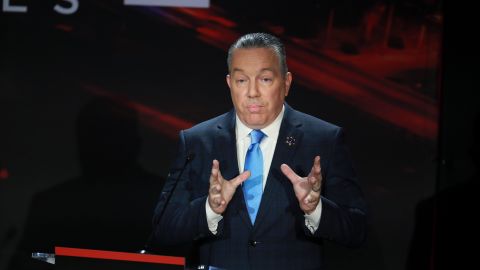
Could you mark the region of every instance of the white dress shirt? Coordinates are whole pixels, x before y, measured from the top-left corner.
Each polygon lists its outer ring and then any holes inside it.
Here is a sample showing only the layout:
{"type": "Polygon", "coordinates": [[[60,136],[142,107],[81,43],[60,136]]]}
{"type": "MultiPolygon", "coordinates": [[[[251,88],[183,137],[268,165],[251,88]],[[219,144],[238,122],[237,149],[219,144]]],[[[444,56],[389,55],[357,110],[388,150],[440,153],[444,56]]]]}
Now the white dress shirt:
{"type": "MultiPolygon", "coordinates": [[[[264,164],[263,181],[263,189],[265,189],[267,179],[274,153],[279,133],[280,128],[284,113],[285,107],[283,106],[281,111],[274,121],[269,125],[261,130],[265,135],[260,144],[260,148],[262,152],[264,164]]],[[[247,151],[251,143],[250,133],[252,129],[243,124],[237,114],[236,119],[236,126],[235,130],[236,134],[237,158],[238,162],[239,174],[244,171],[244,164],[247,151]]],[[[305,223],[308,229],[313,233],[315,232],[319,225],[321,214],[321,200],[315,210],[309,215],[305,214],[305,223]]],[[[223,218],[222,215],[216,214],[211,208],[208,202],[208,198],[207,197],[206,207],[206,211],[208,226],[210,230],[213,234],[216,234],[219,221],[223,218]]]]}

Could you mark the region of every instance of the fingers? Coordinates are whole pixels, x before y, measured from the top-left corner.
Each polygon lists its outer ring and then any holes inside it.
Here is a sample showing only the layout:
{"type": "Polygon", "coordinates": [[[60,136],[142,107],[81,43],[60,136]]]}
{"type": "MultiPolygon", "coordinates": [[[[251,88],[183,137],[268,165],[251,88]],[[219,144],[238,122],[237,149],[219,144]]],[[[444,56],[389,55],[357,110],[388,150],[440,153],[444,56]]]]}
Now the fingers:
{"type": "Polygon", "coordinates": [[[314,162],[313,169],[312,167],[315,176],[320,176],[321,174],[320,157],[321,156],[316,156],[314,160],[314,162]]]}
{"type": "Polygon", "coordinates": [[[309,177],[313,177],[319,179],[321,176],[320,158],[319,156],[318,156],[317,155],[314,159],[314,161],[313,165],[309,174],[309,177]]]}
{"type": "Polygon", "coordinates": [[[218,175],[217,180],[219,184],[222,184],[224,178],[223,177],[220,170],[218,168],[218,175]]]}
{"type": "Polygon", "coordinates": [[[313,190],[308,193],[308,194],[300,203],[300,208],[307,214],[311,214],[316,208],[317,207],[320,200],[320,193],[318,192],[314,192],[313,190]]]}
{"type": "Polygon", "coordinates": [[[316,205],[317,202],[319,201],[320,195],[318,192],[311,192],[304,198],[303,202],[306,204],[310,204],[314,203],[316,205]]]}
{"type": "Polygon", "coordinates": [[[222,199],[221,192],[222,187],[221,186],[221,173],[219,169],[219,163],[216,159],[212,161],[212,166],[210,179],[209,200],[210,207],[211,207],[213,211],[215,211],[223,206],[226,202],[222,199]]]}
{"type": "Polygon", "coordinates": [[[217,182],[219,170],[219,164],[217,160],[213,160],[212,163],[211,175],[210,180],[210,185],[215,184],[215,182],[217,182]]]}
{"type": "Polygon", "coordinates": [[[212,165],[210,180],[210,184],[208,200],[210,206],[215,213],[219,214],[223,213],[234,194],[238,186],[250,177],[250,172],[246,171],[242,173],[236,177],[228,181],[224,179],[219,168],[219,164],[218,160],[213,160],[212,165]]]}
{"type": "Polygon", "coordinates": [[[221,174],[219,168],[219,163],[217,160],[213,160],[212,165],[212,167],[210,179],[210,192],[213,196],[213,194],[217,194],[221,192],[221,174]]]}
{"type": "Polygon", "coordinates": [[[213,199],[214,207],[212,208],[217,208],[222,206],[225,205],[226,202],[219,196],[215,196],[213,197],[212,195],[212,201],[213,199]]]}
{"type": "Polygon", "coordinates": [[[282,173],[290,180],[292,184],[295,184],[302,180],[301,179],[287,164],[282,164],[280,168],[281,168],[282,173]]]}
{"type": "Polygon", "coordinates": [[[310,172],[307,177],[301,177],[294,172],[288,165],[282,164],[280,168],[283,174],[289,179],[293,186],[295,193],[300,205],[300,208],[308,214],[315,210],[320,200],[321,186],[322,181],[320,160],[320,156],[316,156],[313,161],[313,165],[310,172]]]}
{"type": "Polygon", "coordinates": [[[320,160],[320,156],[316,156],[314,159],[314,163],[312,167],[311,171],[307,178],[314,192],[320,192],[322,178],[321,173],[320,160]]]}

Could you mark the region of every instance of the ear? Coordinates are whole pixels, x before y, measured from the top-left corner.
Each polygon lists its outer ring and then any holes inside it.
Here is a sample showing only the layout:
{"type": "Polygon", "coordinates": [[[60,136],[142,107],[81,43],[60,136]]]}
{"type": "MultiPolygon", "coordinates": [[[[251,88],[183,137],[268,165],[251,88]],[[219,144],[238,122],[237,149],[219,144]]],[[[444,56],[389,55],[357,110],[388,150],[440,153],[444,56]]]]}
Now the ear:
{"type": "Polygon", "coordinates": [[[226,77],[226,81],[230,89],[231,89],[231,78],[229,74],[227,74],[226,77]]]}
{"type": "Polygon", "coordinates": [[[287,72],[285,75],[285,97],[288,96],[292,80],[292,76],[291,72],[287,72]]]}

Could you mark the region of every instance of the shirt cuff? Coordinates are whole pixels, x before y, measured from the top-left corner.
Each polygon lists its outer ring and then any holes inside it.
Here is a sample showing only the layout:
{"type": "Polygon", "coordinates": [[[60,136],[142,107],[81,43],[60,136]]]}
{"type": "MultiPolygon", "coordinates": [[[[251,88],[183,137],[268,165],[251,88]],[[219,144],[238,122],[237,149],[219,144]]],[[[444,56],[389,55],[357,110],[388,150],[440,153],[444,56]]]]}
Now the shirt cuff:
{"type": "Polygon", "coordinates": [[[315,210],[310,214],[306,214],[304,215],[305,219],[305,224],[306,226],[312,234],[314,234],[318,228],[319,226],[321,216],[322,208],[322,203],[321,198],[315,210]]]}
{"type": "Polygon", "coordinates": [[[216,213],[212,210],[208,202],[208,196],[207,198],[205,207],[206,211],[207,222],[209,230],[215,235],[217,234],[217,231],[218,223],[222,220],[223,216],[216,213]]]}

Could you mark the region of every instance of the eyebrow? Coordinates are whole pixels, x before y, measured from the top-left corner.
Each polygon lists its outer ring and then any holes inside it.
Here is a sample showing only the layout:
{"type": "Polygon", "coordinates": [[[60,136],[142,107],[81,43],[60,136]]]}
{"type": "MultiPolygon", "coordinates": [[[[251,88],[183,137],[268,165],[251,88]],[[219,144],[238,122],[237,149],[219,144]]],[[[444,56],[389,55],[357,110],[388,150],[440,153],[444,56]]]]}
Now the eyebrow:
{"type": "MultiPolygon", "coordinates": [[[[244,72],[244,70],[239,68],[233,68],[232,71],[232,73],[237,72],[244,72]]],[[[269,71],[274,73],[274,70],[270,68],[264,68],[260,70],[260,72],[269,71]]]]}
{"type": "Polygon", "coordinates": [[[238,68],[233,68],[232,71],[232,73],[237,72],[243,72],[243,70],[238,68]]]}

